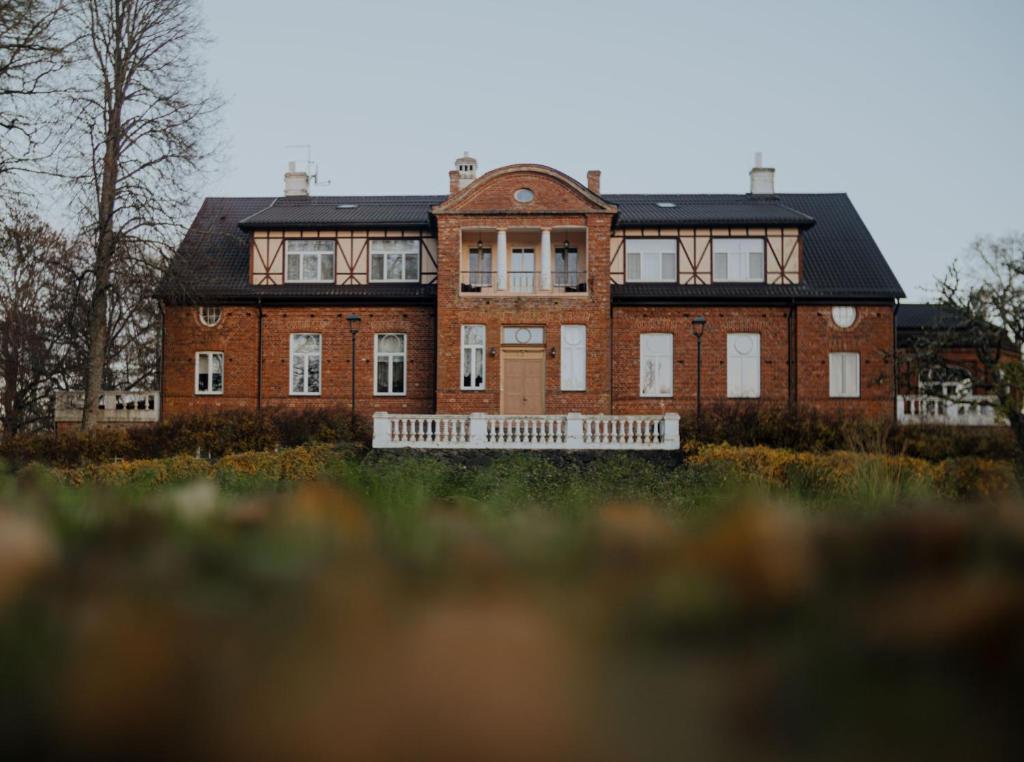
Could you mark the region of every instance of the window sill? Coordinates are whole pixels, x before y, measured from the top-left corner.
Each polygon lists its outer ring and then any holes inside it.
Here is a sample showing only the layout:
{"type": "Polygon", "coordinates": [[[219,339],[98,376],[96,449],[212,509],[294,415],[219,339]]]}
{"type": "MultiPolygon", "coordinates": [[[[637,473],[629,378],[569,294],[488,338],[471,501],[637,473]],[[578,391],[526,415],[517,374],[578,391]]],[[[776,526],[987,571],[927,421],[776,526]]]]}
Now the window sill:
{"type": "Polygon", "coordinates": [[[299,397],[319,397],[323,394],[319,392],[299,392],[291,391],[288,396],[299,397]]]}
{"type": "Polygon", "coordinates": [[[205,391],[195,391],[193,396],[223,396],[223,391],[203,392],[205,391]]]}

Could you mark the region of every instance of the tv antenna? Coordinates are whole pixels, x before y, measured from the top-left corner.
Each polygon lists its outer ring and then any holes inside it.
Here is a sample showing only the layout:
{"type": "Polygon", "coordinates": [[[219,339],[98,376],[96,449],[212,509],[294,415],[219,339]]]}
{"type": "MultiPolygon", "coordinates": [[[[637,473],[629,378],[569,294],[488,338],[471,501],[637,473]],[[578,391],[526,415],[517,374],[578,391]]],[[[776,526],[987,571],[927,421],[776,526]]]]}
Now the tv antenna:
{"type": "Polygon", "coordinates": [[[330,180],[321,181],[319,177],[318,164],[312,160],[312,146],[308,144],[297,144],[284,146],[287,150],[298,149],[303,149],[305,152],[305,172],[310,178],[313,184],[317,186],[327,186],[331,184],[330,180]]]}

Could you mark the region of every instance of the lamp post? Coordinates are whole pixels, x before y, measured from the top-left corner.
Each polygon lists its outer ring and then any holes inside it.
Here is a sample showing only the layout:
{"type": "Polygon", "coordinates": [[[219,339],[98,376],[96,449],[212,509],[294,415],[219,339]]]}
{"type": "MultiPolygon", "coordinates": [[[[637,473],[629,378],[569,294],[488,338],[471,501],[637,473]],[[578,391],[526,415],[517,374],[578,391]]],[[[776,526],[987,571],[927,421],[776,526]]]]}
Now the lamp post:
{"type": "Polygon", "coordinates": [[[361,321],[360,315],[350,314],[345,317],[348,322],[352,340],[351,367],[351,421],[353,432],[356,426],[356,337],[359,331],[359,325],[361,321]]]}
{"type": "Polygon", "coordinates": [[[701,314],[692,319],[692,331],[697,341],[696,380],[696,427],[699,435],[701,428],[701,392],[702,348],[702,338],[706,324],[706,320],[701,314]]]}

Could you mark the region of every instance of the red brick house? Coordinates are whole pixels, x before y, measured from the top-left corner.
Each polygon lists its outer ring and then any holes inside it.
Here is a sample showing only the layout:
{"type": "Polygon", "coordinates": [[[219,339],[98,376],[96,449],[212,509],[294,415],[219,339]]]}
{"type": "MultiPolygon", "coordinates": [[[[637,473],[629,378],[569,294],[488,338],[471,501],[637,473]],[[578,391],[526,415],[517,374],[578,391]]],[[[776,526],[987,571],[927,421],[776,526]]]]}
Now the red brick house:
{"type": "Polygon", "coordinates": [[[397,425],[435,442],[439,427],[459,434],[473,413],[544,428],[538,441],[564,444],[566,420],[584,417],[587,427],[652,427],[663,438],[666,420],[694,412],[697,404],[697,348],[693,320],[703,316],[701,394],[703,404],[755,399],[891,418],[894,410],[894,308],[903,291],[846,194],[776,194],[772,168],[751,169],[750,192],[731,195],[601,194],[599,172],[589,172],[585,185],[551,167],[528,164],[504,166],[477,177],[475,160],[457,159],[447,196],[310,197],[306,175],[291,170],[282,198],[207,198],[158,292],[164,304],[162,416],[235,408],[353,404],[359,414],[401,414],[397,425]]]}

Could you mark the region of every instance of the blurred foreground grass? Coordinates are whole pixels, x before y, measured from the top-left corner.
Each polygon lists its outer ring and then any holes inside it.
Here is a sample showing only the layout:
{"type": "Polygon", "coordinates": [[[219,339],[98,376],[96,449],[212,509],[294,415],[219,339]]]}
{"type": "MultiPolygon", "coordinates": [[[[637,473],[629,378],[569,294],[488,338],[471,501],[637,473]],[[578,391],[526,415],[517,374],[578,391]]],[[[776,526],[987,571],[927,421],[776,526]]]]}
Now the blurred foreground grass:
{"type": "Polygon", "coordinates": [[[341,452],[321,446],[230,457],[213,467],[193,459],[106,465],[69,473],[29,468],[0,482],[0,758],[323,760],[877,759],[1020,759],[1024,746],[1018,698],[1024,671],[1024,509],[1011,488],[955,504],[940,472],[888,461],[850,459],[839,476],[770,452],[704,451],[682,467],[626,455],[582,461],[513,454],[479,462],[341,452]]]}

